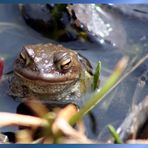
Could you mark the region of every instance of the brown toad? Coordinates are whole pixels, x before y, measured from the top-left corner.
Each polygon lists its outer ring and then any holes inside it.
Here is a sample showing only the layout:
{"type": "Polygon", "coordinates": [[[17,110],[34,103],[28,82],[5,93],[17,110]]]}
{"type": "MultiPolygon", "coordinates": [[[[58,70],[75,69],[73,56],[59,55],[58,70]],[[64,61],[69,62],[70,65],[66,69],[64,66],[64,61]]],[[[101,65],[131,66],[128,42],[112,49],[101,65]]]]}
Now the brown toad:
{"type": "Polygon", "coordinates": [[[87,59],[76,52],[70,49],[66,48],[61,45],[57,45],[49,43],[50,44],[42,44],[28,45],[24,46],[20,54],[17,58],[14,64],[14,76],[11,82],[10,89],[10,94],[20,98],[24,98],[30,96],[35,96],[41,100],[45,101],[60,100],[73,100],[80,97],[84,92],[90,88],[92,80],[92,67],[87,59]]]}

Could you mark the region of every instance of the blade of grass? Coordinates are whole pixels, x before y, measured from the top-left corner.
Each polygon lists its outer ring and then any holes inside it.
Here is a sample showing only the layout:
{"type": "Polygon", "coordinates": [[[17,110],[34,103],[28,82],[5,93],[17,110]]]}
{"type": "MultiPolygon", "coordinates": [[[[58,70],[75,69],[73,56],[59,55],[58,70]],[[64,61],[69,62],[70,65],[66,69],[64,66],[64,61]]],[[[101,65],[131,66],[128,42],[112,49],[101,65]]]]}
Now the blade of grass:
{"type": "Polygon", "coordinates": [[[97,64],[96,69],[94,74],[93,85],[93,90],[96,90],[98,88],[100,75],[101,71],[101,63],[100,60],[97,64]]]}
{"type": "Polygon", "coordinates": [[[73,125],[79,120],[94,107],[101,101],[106,94],[113,86],[117,81],[121,75],[124,70],[126,66],[128,61],[128,57],[123,57],[117,64],[115,69],[103,87],[102,87],[100,91],[96,91],[85,104],[80,110],[79,112],[78,112],[74,115],[72,117],[69,121],[70,124],[73,125]]]}
{"type": "Polygon", "coordinates": [[[111,125],[109,125],[107,126],[111,134],[115,141],[115,143],[119,144],[123,143],[122,142],[114,127],[111,125]]]}

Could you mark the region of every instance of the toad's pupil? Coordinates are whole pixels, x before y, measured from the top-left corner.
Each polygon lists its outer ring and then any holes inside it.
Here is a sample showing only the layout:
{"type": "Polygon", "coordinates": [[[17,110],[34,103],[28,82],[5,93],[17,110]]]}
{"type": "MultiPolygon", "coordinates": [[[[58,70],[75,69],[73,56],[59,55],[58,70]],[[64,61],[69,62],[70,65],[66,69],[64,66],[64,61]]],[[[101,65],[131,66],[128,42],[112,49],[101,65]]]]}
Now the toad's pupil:
{"type": "Polygon", "coordinates": [[[62,61],[61,65],[63,66],[68,64],[72,61],[71,60],[69,57],[68,59],[66,59],[63,61],[62,61]]]}
{"type": "Polygon", "coordinates": [[[68,69],[70,67],[71,59],[70,58],[65,60],[61,63],[61,68],[64,69],[68,69]]]}
{"type": "Polygon", "coordinates": [[[64,69],[66,69],[70,67],[71,59],[70,55],[67,53],[63,52],[59,52],[55,54],[54,58],[54,62],[57,67],[59,70],[64,69]]]}
{"type": "Polygon", "coordinates": [[[25,55],[22,51],[20,55],[21,57],[21,58],[25,60],[25,55]]]}
{"type": "Polygon", "coordinates": [[[54,56],[54,62],[56,63],[62,60],[63,59],[67,58],[65,57],[70,57],[68,53],[64,52],[57,52],[59,53],[55,53],[54,56]]]}
{"type": "Polygon", "coordinates": [[[71,67],[71,59],[68,59],[61,61],[58,63],[56,65],[59,70],[65,70],[71,67]]]}
{"type": "Polygon", "coordinates": [[[26,56],[24,52],[23,51],[20,55],[20,56],[24,61],[26,66],[27,65],[30,63],[30,59],[27,57],[26,56]]]}

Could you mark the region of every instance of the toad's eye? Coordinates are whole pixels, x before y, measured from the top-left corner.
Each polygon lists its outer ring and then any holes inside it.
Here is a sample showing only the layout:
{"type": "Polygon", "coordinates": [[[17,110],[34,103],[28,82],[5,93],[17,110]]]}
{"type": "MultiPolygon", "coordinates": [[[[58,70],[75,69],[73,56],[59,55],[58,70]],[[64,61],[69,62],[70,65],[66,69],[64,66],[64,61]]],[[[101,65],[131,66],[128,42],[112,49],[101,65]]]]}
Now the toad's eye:
{"type": "Polygon", "coordinates": [[[71,66],[71,58],[69,54],[65,52],[57,52],[59,53],[55,53],[54,56],[54,63],[58,69],[59,70],[66,70],[70,68],[71,66]]]}
{"type": "Polygon", "coordinates": [[[30,60],[26,52],[24,50],[20,53],[20,57],[23,61],[25,65],[28,65],[30,62],[30,60]]]}

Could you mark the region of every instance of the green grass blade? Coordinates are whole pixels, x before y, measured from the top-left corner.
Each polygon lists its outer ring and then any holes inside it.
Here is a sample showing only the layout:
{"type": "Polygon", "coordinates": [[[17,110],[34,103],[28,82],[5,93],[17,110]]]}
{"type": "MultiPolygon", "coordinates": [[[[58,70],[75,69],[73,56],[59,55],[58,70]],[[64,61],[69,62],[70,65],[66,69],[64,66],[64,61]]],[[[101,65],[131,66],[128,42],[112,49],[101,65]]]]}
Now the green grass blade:
{"type": "Polygon", "coordinates": [[[85,104],[80,110],[81,111],[77,112],[74,116],[73,115],[69,122],[72,126],[73,125],[79,120],[87,113],[99,103],[107,93],[117,81],[121,75],[125,68],[127,64],[128,60],[128,58],[127,57],[123,57],[119,62],[116,67],[115,69],[105,84],[100,91],[96,91],[85,104]]]}
{"type": "Polygon", "coordinates": [[[93,85],[93,90],[96,90],[98,87],[100,79],[101,67],[101,63],[100,60],[97,64],[96,69],[94,74],[93,85]]]}
{"type": "Polygon", "coordinates": [[[119,144],[123,143],[122,142],[114,127],[111,125],[109,125],[107,126],[111,134],[115,141],[115,143],[119,144]]]}

